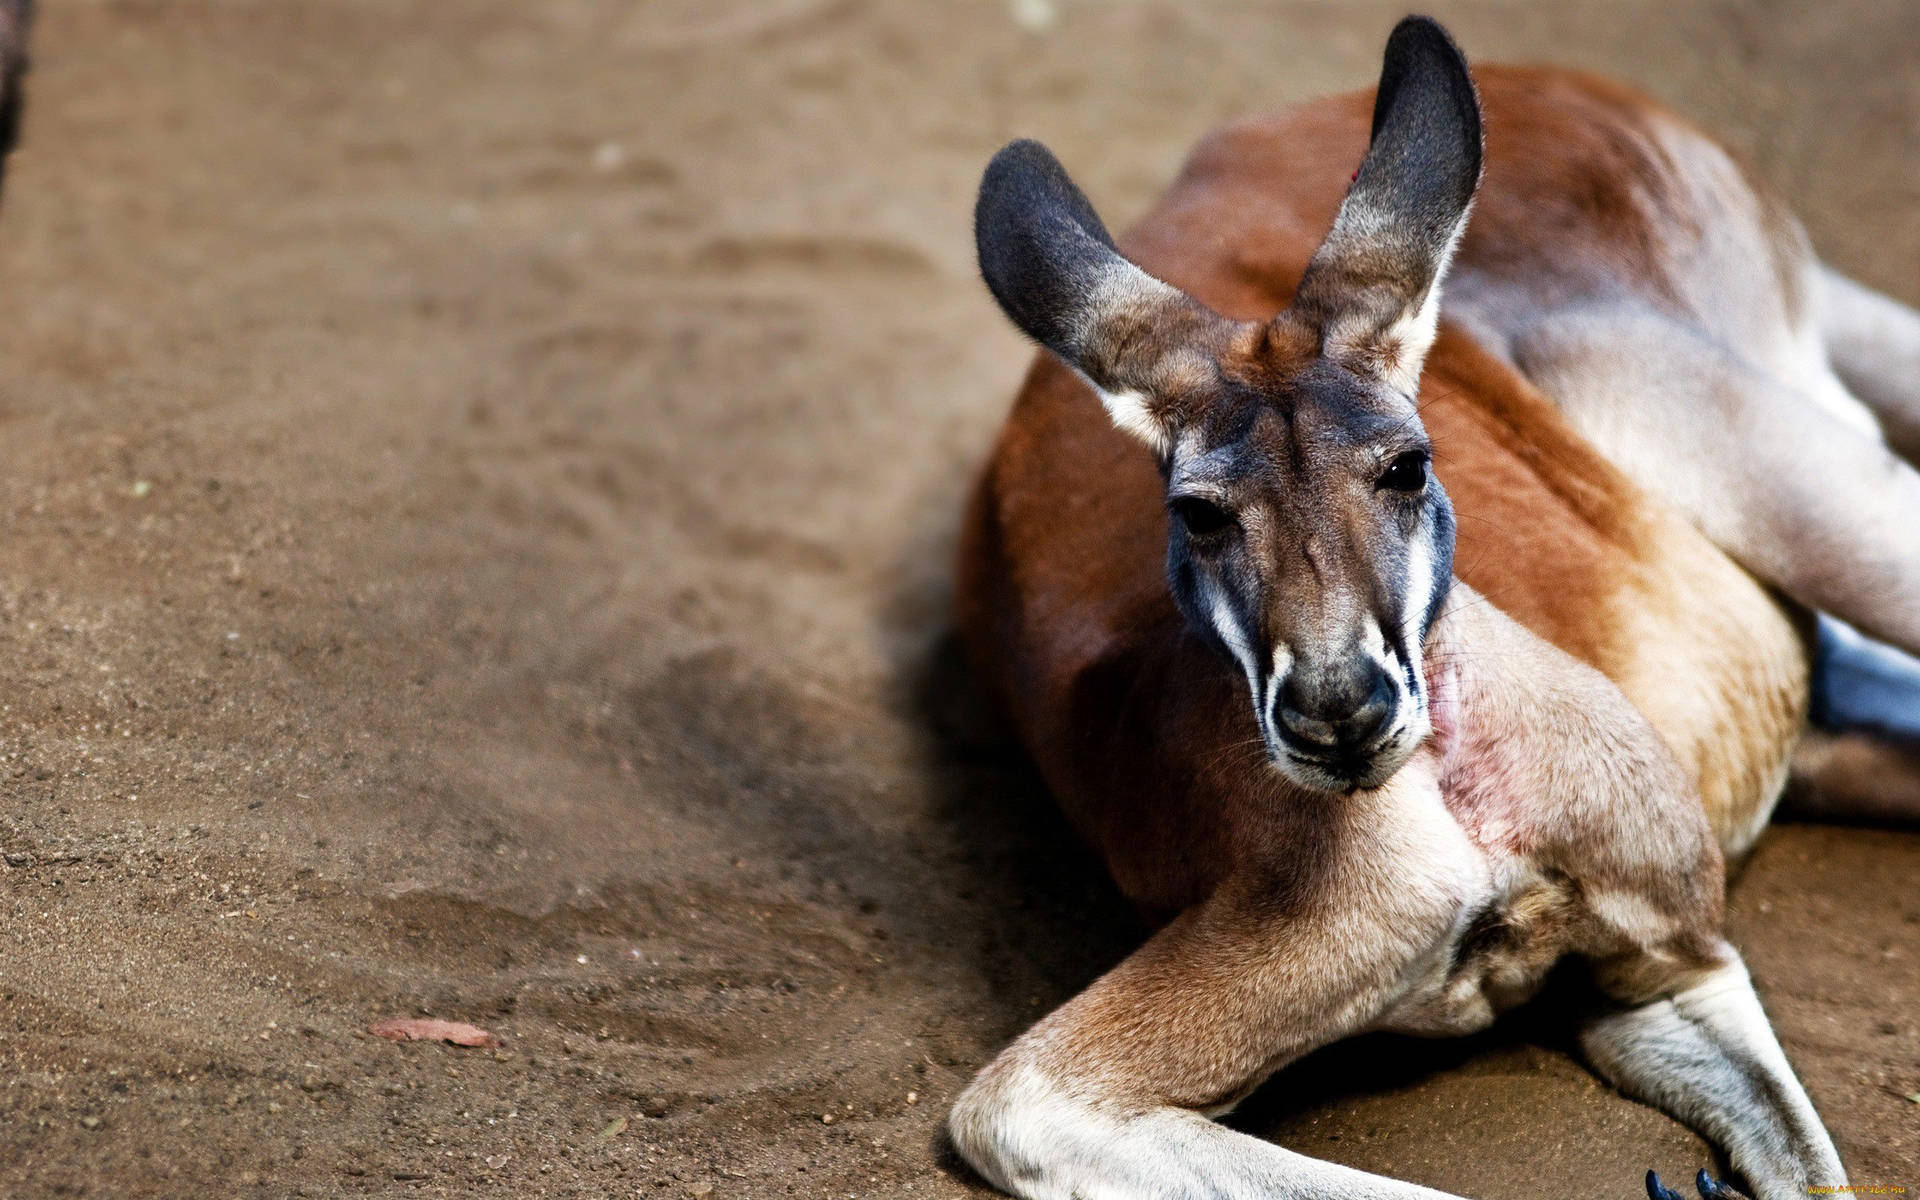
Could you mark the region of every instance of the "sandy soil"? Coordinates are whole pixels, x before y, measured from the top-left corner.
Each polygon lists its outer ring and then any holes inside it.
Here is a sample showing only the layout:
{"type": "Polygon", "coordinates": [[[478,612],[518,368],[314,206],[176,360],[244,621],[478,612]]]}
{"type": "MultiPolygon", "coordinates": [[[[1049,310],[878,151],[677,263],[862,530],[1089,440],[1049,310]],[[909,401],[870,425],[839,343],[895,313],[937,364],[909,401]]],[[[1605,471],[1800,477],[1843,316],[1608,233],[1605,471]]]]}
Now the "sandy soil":
{"type": "MultiPolygon", "coordinates": [[[[1016,133],[1047,138],[1116,220],[1140,211],[1198,133],[1226,115],[1369,81],[1393,5],[1073,5],[1045,31],[1015,20],[1033,4],[671,0],[630,7],[568,2],[68,3],[43,13],[28,122],[0,223],[0,663],[0,1194],[10,1196],[958,1196],[978,1190],[935,1141],[943,1107],[997,1046],[1124,953],[1138,931],[969,694],[945,636],[947,561],[960,498],[1027,357],[971,275],[966,215],[986,155],[1016,133]],[[498,1052],[373,1040],[369,1021],[417,1013],[476,1021],[504,1039],[498,1052]]],[[[1831,258],[1912,300],[1920,254],[1920,15],[1899,3],[1744,9],[1612,4],[1437,6],[1475,56],[1580,62],[1642,83],[1732,141],[1798,202],[1831,258]]],[[[1544,1014],[1474,1043],[1345,1047],[1284,1074],[1237,1121],[1294,1148],[1484,1197],[1633,1196],[1648,1165],[1682,1175],[1708,1160],[1694,1137],[1593,1081],[1544,1014]]],[[[1734,892],[1733,929],[1858,1182],[1920,1186],[1919,835],[1800,826],[1774,829],[1734,892]]]]}

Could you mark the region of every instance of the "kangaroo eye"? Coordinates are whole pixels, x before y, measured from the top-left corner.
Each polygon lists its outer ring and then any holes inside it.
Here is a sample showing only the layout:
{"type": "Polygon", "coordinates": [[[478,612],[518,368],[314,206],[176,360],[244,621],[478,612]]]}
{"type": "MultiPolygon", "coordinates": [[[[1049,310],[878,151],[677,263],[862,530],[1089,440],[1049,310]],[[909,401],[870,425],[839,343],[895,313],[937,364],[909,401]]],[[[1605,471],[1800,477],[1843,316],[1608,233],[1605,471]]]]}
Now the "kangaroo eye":
{"type": "Polygon", "coordinates": [[[1424,451],[1416,450],[1402,453],[1393,460],[1377,482],[1379,487],[1405,493],[1414,493],[1424,489],[1428,476],[1428,454],[1424,451]]]}
{"type": "Polygon", "coordinates": [[[1170,509],[1185,526],[1190,536],[1197,538],[1204,538],[1224,532],[1236,523],[1232,515],[1218,505],[1198,497],[1183,496],[1173,498],[1170,502],[1170,509]]]}

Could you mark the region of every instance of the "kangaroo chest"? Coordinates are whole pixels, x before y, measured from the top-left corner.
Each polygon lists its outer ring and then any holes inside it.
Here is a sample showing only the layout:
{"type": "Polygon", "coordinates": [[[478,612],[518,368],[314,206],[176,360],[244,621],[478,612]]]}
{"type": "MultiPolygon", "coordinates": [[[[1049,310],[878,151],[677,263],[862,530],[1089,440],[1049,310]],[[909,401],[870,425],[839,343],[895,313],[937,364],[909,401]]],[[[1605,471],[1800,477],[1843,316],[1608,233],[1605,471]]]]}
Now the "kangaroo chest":
{"type": "Polygon", "coordinates": [[[1445,787],[1436,782],[1439,806],[1455,835],[1445,840],[1460,884],[1446,934],[1407,967],[1403,991],[1376,1022],[1379,1029],[1424,1035],[1453,1035],[1475,1032],[1534,995],[1553,966],[1572,949],[1583,923],[1584,902],[1578,882],[1561,872],[1543,868],[1527,853],[1539,833],[1534,826],[1542,797],[1522,797],[1495,742],[1484,741],[1465,763],[1456,758],[1444,773],[1445,787]]]}

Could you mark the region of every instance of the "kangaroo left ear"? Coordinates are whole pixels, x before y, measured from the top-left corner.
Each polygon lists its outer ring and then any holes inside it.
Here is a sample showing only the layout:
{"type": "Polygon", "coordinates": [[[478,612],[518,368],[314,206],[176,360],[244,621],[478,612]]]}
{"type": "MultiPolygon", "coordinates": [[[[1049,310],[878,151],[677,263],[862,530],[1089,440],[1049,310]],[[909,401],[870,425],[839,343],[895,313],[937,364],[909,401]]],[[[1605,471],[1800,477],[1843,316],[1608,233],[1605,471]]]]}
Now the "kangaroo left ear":
{"type": "Polygon", "coordinates": [[[1309,263],[1288,315],[1318,329],[1324,354],[1373,373],[1411,395],[1436,329],[1441,279],[1464,229],[1482,169],[1481,107],[1464,57],[1438,22],[1418,16],[1403,19],[1388,39],[1376,98],[1370,146],[1328,236],[1309,263]]]}

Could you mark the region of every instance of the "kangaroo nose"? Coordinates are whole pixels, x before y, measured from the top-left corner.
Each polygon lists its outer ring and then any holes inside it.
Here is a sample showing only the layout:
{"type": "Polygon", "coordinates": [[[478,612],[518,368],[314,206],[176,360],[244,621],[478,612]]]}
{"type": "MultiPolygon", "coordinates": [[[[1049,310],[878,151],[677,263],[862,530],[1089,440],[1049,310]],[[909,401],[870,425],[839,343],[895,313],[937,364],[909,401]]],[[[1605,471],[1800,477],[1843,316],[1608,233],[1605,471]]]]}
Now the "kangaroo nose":
{"type": "Polygon", "coordinates": [[[1282,683],[1275,698],[1273,721],[1283,740],[1299,753],[1316,758],[1350,758],[1367,750],[1389,726],[1395,706],[1393,690],[1386,673],[1370,663],[1361,671],[1305,673],[1297,668],[1282,683]]]}

